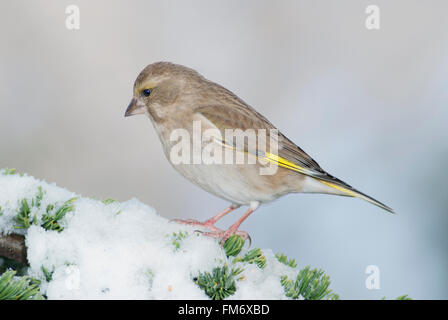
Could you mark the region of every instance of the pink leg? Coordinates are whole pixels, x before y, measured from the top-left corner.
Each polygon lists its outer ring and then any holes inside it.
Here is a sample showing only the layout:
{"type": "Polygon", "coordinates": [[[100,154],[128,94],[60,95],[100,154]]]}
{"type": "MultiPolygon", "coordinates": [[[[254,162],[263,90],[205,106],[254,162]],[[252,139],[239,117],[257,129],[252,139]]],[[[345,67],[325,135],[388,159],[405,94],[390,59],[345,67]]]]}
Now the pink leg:
{"type": "Polygon", "coordinates": [[[222,230],[214,226],[215,223],[219,220],[226,215],[239,207],[238,205],[231,205],[231,206],[209,219],[204,222],[201,222],[196,220],[190,219],[186,220],[176,219],[170,220],[177,223],[190,225],[204,227],[216,232],[221,232],[222,230]]]}
{"type": "Polygon", "coordinates": [[[247,232],[237,230],[242,223],[250,214],[254,212],[256,208],[250,207],[244,215],[225,231],[219,230],[221,231],[205,232],[203,233],[204,235],[213,237],[217,238],[221,238],[221,245],[223,245],[228,238],[232,235],[236,234],[242,236],[244,240],[245,239],[249,238],[250,241],[250,237],[247,232]]]}

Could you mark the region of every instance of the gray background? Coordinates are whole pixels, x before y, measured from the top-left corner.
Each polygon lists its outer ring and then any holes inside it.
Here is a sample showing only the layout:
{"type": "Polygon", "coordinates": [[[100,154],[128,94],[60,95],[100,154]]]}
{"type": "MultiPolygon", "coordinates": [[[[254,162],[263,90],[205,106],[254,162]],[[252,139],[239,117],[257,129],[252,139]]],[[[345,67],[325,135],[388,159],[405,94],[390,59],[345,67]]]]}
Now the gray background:
{"type": "MultiPolygon", "coordinates": [[[[2,1],[0,5],[0,167],[13,167],[86,196],[126,200],[134,196],[155,207],[162,216],[204,219],[224,208],[228,204],[186,181],[172,169],[162,154],[160,143],[148,119],[142,117],[124,118],[123,114],[131,97],[133,81],[144,65],[161,60],[181,63],[196,69],[208,78],[229,88],[262,113],[331,173],[394,208],[398,214],[394,216],[360,200],[322,195],[290,195],[261,208],[242,225],[243,229],[249,231],[256,247],[271,248],[295,258],[301,267],[308,264],[322,268],[331,276],[333,289],[344,298],[364,299],[391,298],[407,293],[415,298],[448,298],[448,257],[446,169],[448,151],[446,122],[448,118],[447,97],[448,47],[446,14],[448,5],[446,1],[181,1],[74,1],[2,1]],[[81,28],[76,32],[65,28],[65,6],[77,3],[81,12],[81,28]],[[364,26],[368,4],[377,4],[381,11],[381,29],[369,31],[364,26]],[[372,264],[380,267],[380,291],[365,288],[365,267],[372,264]]],[[[219,226],[228,226],[241,214],[242,210],[225,219],[219,226]]]]}

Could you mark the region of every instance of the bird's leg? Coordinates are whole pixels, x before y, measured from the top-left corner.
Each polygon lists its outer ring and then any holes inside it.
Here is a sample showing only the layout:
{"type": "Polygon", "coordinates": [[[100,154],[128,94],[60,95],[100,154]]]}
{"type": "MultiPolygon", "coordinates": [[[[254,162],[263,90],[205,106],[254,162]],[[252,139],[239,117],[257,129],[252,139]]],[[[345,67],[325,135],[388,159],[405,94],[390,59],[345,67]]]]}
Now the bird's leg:
{"type": "Polygon", "coordinates": [[[216,215],[209,219],[204,222],[202,222],[192,219],[185,220],[177,219],[170,220],[177,223],[190,225],[204,227],[209,229],[215,232],[222,232],[222,230],[213,225],[223,217],[234,210],[240,207],[239,205],[235,205],[233,204],[227,208],[216,215]]]}
{"type": "Polygon", "coordinates": [[[240,207],[239,205],[233,205],[233,204],[221,212],[204,222],[204,224],[211,225],[213,225],[219,220],[229,213],[236,209],[240,207]]]}
{"type": "Polygon", "coordinates": [[[248,233],[244,231],[239,231],[238,229],[239,227],[246,218],[258,208],[259,204],[259,202],[252,202],[249,208],[243,216],[239,219],[225,231],[219,230],[215,230],[211,232],[204,232],[201,234],[208,236],[217,238],[221,238],[221,247],[229,237],[235,234],[240,236],[244,239],[249,239],[250,241],[250,237],[248,233]]]}

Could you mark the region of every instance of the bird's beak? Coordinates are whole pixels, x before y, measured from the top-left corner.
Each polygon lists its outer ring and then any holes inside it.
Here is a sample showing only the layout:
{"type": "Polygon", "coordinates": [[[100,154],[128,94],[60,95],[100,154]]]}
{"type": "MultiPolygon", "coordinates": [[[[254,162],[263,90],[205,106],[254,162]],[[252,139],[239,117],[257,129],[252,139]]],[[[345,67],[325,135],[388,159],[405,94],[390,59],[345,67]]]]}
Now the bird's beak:
{"type": "Polygon", "coordinates": [[[125,114],[125,118],[126,117],[139,114],[144,114],[145,112],[144,107],[145,109],[145,105],[140,105],[135,98],[133,98],[130,103],[126,110],[125,114]]]}

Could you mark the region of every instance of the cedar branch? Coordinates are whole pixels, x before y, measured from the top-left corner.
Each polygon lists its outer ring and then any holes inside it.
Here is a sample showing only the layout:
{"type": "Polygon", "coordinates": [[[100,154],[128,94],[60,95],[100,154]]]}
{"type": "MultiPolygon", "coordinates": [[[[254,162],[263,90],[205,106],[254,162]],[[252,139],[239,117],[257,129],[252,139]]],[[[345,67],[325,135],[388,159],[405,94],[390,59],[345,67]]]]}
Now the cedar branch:
{"type": "Polygon", "coordinates": [[[0,235],[0,257],[5,257],[20,263],[27,264],[26,248],[25,244],[25,240],[22,235],[14,234],[8,235],[0,235]]]}

